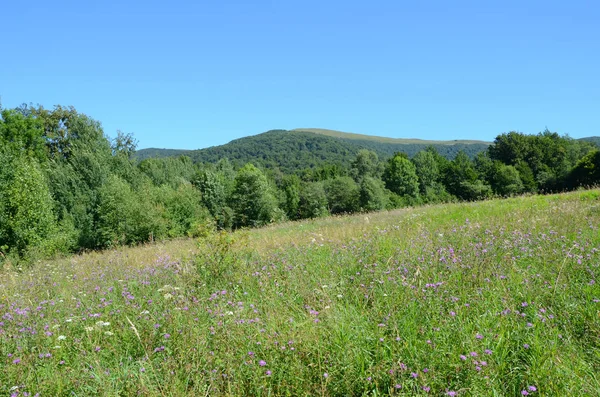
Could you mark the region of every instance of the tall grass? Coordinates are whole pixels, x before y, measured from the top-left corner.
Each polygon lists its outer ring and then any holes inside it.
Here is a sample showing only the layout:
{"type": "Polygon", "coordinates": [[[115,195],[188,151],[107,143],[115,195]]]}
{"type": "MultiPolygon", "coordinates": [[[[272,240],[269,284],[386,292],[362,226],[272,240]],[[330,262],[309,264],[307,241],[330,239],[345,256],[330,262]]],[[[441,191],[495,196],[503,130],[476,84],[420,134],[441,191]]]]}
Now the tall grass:
{"type": "Polygon", "coordinates": [[[207,395],[462,395],[485,396],[547,395],[600,395],[600,289],[597,284],[600,258],[600,190],[431,207],[293,223],[226,235],[213,235],[198,242],[183,240],[163,244],[78,256],[18,271],[6,269],[0,278],[0,393],[7,395],[147,395],[154,396],[207,395]]]}

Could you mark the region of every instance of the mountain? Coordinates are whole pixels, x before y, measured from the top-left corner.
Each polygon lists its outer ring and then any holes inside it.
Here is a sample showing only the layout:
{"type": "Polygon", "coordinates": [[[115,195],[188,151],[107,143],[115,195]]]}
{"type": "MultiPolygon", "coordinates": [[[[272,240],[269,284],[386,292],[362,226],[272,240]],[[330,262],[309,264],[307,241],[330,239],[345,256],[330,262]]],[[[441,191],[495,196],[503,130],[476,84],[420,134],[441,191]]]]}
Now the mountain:
{"type": "Polygon", "coordinates": [[[398,152],[402,152],[406,153],[411,157],[420,151],[430,146],[434,146],[441,155],[449,159],[453,159],[460,150],[464,151],[472,158],[478,153],[487,149],[491,142],[475,140],[447,140],[449,141],[413,139],[394,138],[357,134],[325,129],[305,128],[291,130],[294,131],[302,131],[335,138],[356,144],[362,148],[377,152],[380,156],[389,157],[398,152]]]}
{"type": "Polygon", "coordinates": [[[380,143],[395,144],[413,144],[436,145],[472,144],[479,144],[488,145],[492,143],[490,142],[478,140],[427,140],[417,139],[395,138],[377,136],[352,133],[326,129],[310,128],[298,128],[291,131],[303,131],[347,140],[360,141],[371,141],[380,143]]]}
{"type": "Polygon", "coordinates": [[[328,163],[346,166],[354,159],[358,150],[365,149],[374,151],[383,159],[390,157],[396,152],[405,152],[411,157],[432,144],[442,156],[452,159],[461,149],[473,158],[477,153],[486,149],[489,143],[481,141],[432,141],[413,139],[400,139],[354,134],[322,129],[296,129],[294,130],[273,130],[263,133],[234,140],[224,145],[195,150],[152,149],[143,149],[136,152],[136,157],[140,160],[153,157],[167,157],[183,155],[191,157],[194,162],[216,162],[222,158],[227,158],[237,166],[250,162],[269,168],[278,168],[287,173],[328,163]]]}
{"type": "Polygon", "coordinates": [[[600,136],[593,136],[589,137],[579,138],[578,140],[590,142],[594,144],[599,147],[600,147],[600,136]]]}
{"type": "MultiPolygon", "coordinates": [[[[149,158],[168,157],[184,155],[189,156],[195,162],[216,162],[222,158],[227,158],[235,165],[240,166],[248,162],[268,168],[278,168],[287,173],[292,173],[298,170],[315,167],[328,163],[346,166],[353,160],[359,150],[366,149],[374,151],[383,159],[390,157],[396,152],[405,152],[411,157],[431,145],[444,157],[451,159],[461,150],[473,157],[478,153],[487,149],[491,142],[472,140],[448,140],[448,141],[394,138],[364,135],[324,129],[306,128],[300,128],[292,130],[273,130],[263,133],[234,140],[226,144],[197,150],[158,149],[153,148],[136,151],[136,156],[140,161],[149,158]]],[[[600,137],[581,138],[580,139],[600,144],[600,137]]]]}
{"type": "Polygon", "coordinates": [[[136,158],[141,161],[148,158],[176,157],[178,156],[185,155],[189,156],[193,150],[177,149],[148,148],[145,149],[137,150],[135,154],[136,158]]]}

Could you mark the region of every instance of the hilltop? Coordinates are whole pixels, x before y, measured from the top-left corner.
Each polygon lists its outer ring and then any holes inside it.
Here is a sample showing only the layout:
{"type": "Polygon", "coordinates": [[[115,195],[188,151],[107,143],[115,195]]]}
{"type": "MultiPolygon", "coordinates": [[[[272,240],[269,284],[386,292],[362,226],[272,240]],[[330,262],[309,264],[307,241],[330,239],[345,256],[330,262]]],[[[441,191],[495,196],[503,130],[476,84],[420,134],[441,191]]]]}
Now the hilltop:
{"type": "Polygon", "coordinates": [[[489,145],[491,142],[479,140],[428,140],[412,138],[394,138],[345,132],[335,130],[315,128],[298,128],[291,131],[303,131],[342,139],[360,141],[369,141],[381,143],[396,144],[402,144],[406,145],[411,144],[438,145],[471,144],[478,144],[489,145]]]}
{"type": "Polygon", "coordinates": [[[373,150],[382,159],[390,157],[397,152],[404,152],[410,157],[431,145],[443,156],[452,160],[460,150],[464,151],[471,158],[488,147],[491,142],[458,140],[448,141],[433,141],[413,139],[401,139],[346,133],[332,130],[307,128],[290,130],[272,130],[263,133],[234,140],[224,145],[195,150],[143,149],[136,152],[136,157],[140,160],[151,158],[169,157],[183,155],[189,156],[195,162],[204,162],[213,163],[222,158],[227,158],[235,164],[242,165],[250,161],[268,168],[277,167],[285,172],[314,167],[325,164],[338,164],[346,166],[355,158],[357,152],[362,149],[373,150]]]}

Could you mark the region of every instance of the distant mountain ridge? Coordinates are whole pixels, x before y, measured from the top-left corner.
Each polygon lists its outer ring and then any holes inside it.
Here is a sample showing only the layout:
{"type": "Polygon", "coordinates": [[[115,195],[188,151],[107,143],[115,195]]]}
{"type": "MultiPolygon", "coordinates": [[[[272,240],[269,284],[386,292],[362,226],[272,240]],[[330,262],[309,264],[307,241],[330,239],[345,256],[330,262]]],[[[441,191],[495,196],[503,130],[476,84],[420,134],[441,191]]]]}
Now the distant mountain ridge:
{"type": "MultiPolygon", "coordinates": [[[[355,157],[358,150],[365,149],[374,151],[383,159],[390,157],[397,152],[404,152],[410,157],[429,146],[433,146],[442,156],[452,159],[461,150],[471,157],[487,149],[491,142],[468,140],[438,141],[414,139],[391,138],[348,133],[332,130],[308,128],[301,128],[292,130],[274,130],[233,140],[227,144],[195,150],[159,149],[150,148],[137,151],[136,156],[140,161],[148,158],[167,157],[187,155],[195,162],[205,162],[214,163],[223,158],[227,158],[238,167],[249,162],[268,168],[278,168],[285,173],[292,173],[303,169],[316,167],[326,164],[336,164],[347,166],[355,157]]],[[[583,138],[589,140],[594,138],[583,138]]]]}

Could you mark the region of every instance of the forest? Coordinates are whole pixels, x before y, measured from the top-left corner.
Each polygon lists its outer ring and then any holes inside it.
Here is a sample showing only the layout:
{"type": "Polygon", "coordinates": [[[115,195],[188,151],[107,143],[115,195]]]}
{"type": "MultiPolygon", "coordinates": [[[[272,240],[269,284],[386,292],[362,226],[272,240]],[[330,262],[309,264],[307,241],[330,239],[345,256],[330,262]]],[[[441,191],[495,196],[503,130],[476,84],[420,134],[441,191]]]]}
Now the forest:
{"type": "Polygon", "coordinates": [[[375,137],[368,139],[344,138],[344,132],[339,138],[302,130],[272,130],[263,133],[234,140],[226,144],[197,150],[145,149],[136,152],[136,157],[141,160],[148,158],[171,157],[182,155],[188,156],[195,162],[206,162],[215,163],[223,158],[227,158],[236,166],[242,166],[249,162],[267,169],[277,168],[285,173],[295,173],[306,168],[312,168],[330,164],[337,164],[348,168],[359,151],[365,149],[375,152],[380,159],[386,159],[392,156],[397,152],[402,152],[412,157],[420,151],[433,146],[439,154],[451,160],[461,151],[473,159],[478,153],[487,150],[488,144],[479,142],[467,143],[460,142],[448,144],[441,144],[434,141],[430,143],[392,143],[379,140],[375,137]]]}
{"type": "Polygon", "coordinates": [[[108,138],[98,121],[69,107],[57,106],[50,110],[39,106],[24,105],[14,109],[2,109],[0,123],[0,260],[27,261],[63,254],[186,236],[202,236],[213,230],[228,230],[261,226],[277,222],[437,203],[481,200],[496,197],[566,191],[598,184],[600,180],[600,150],[594,141],[578,140],[546,130],[534,136],[512,131],[498,135],[490,146],[473,157],[461,150],[453,156],[442,155],[433,145],[413,153],[398,152],[386,157],[378,150],[357,149],[352,143],[317,139],[296,131],[294,136],[275,131],[263,134],[259,146],[267,147],[273,158],[266,158],[257,149],[256,156],[236,155],[235,148],[225,152],[217,151],[203,158],[185,156],[141,159],[136,156],[136,141],[132,135],[120,133],[113,139],[108,138]],[[302,137],[295,157],[284,151],[290,146],[281,142],[302,137]],[[280,167],[276,161],[278,156],[297,159],[280,167]],[[325,150],[324,144],[338,146],[325,150]]]}

